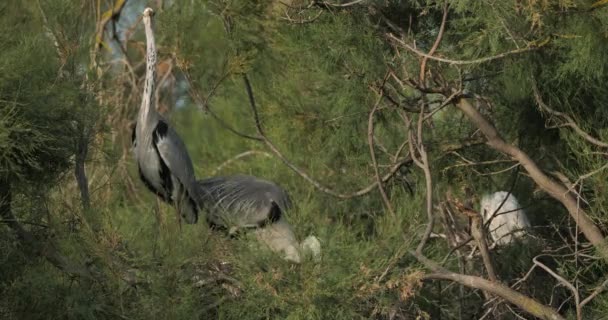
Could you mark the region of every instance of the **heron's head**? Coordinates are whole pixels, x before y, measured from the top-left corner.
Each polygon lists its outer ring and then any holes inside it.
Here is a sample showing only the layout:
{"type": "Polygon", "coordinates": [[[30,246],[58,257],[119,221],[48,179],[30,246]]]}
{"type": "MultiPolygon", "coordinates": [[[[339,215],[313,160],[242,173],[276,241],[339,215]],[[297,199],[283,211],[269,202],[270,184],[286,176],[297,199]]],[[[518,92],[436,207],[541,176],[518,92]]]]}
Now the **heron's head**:
{"type": "Polygon", "coordinates": [[[154,15],[154,11],[153,9],[148,7],[148,8],[145,9],[143,13],[144,18],[149,18],[153,16],[154,15]]]}
{"type": "Polygon", "coordinates": [[[182,209],[180,214],[182,219],[188,224],[196,224],[198,220],[198,211],[197,207],[193,205],[194,206],[184,206],[186,207],[182,209]]]}

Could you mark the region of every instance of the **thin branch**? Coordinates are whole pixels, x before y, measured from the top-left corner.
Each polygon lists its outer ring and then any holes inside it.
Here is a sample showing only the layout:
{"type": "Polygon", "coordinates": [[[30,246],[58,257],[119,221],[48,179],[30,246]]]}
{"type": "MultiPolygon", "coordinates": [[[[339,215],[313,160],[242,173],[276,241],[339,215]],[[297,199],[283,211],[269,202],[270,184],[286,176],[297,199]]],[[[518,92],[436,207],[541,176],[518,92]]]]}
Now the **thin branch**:
{"type": "Polygon", "coordinates": [[[485,229],[482,217],[479,213],[469,208],[460,202],[455,199],[451,199],[451,196],[449,196],[449,201],[455,205],[458,210],[467,216],[471,218],[472,222],[471,227],[471,233],[473,238],[477,241],[477,245],[481,253],[483,262],[489,277],[492,282],[497,282],[498,280],[491,258],[486,239],[485,229]]]}
{"type": "Polygon", "coordinates": [[[350,2],[340,4],[330,3],[325,1],[321,2],[315,1],[312,3],[319,4],[326,6],[336,7],[341,8],[352,6],[362,2],[366,0],[354,0],[350,2]]]}
{"type": "Polygon", "coordinates": [[[248,150],[250,151],[243,152],[227,160],[222,163],[211,172],[211,176],[215,175],[225,167],[229,165],[235,161],[248,156],[255,155],[262,155],[268,157],[272,157],[272,155],[266,152],[255,150],[248,150]]]}
{"type": "Polygon", "coordinates": [[[588,240],[594,245],[603,259],[608,260],[608,246],[602,232],[586,212],[578,207],[576,201],[568,191],[566,187],[550,178],[537,164],[529,155],[517,147],[506,142],[500,135],[496,128],[465,98],[461,98],[455,104],[483,134],[487,138],[487,143],[491,148],[508,155],[519,162],[529,174],[531,179],[544,191],[560,202],[565,206],[573,220],[579,225],[580,229],[588,240]]]}
{"type": "MultiPolygon", "coordinates": [[[[374,138],[374,115],[381,101],[382,101],[383,93],[382,89],[380,89],[377,100],[374,104],[372,109],[369,114],[368,121],[368,139],[369,151],[375,175],[377,185],[383,201],[392,218],[396,218],[396,215],[382,184],[382,183],[375,154],[373,136],[374,138]]],[[[383,82],[385,82],[388,77],[388,73],[385,77],[383,82]]]]}
{"type": "Polygon", "coordinates": [[[582,307],[593,300],[595,297],[605,291],[608,287],[608,279],[606,279],[602,284],[595,288],[593,292],[586,298],[580,303],[581,308],[582,307]]]}
{"type": "MultiPolygon", "coordinates": [[[[346,194],[337,192],[324,186],[311,177],[288,160],[268,138],[264,134],[259,117],[251,85],[246,74],[244,74],[243,78],[247,92],[254,117],[255,124],[261,141],[265,143],[275,156],[279,158],[282,162],[320,191],[332,196],[342,199],[348,199],[364,195],[370,192],[379,185],[378,184],[377,180],[366,187],[354,192],[346,194]]],[[[387,181],[403,166],[411,162],[411,160],[406,158],[395,163],[388,172],[381,180],[383,183],[387,181]]]]}
{"type": "Polygon", "coordinates": [[[207,111],[220,125],[220,126],[238,136],[248,139],[258,141],[263,141],[264,139],[260,137],[247,134],[241,132],[235,129],[227,123],[212,110],[208,105],[208,101],[222,82],[227,78],[229,74],[227,73],[219,79],[204,100],[194,88],[194,83],[188,71],[184,68],[180,68],[182,72],[188,83],[190,95],[194,98],[195,102],[199,105],[199,108],[203,111],[207,111]]]}
{"type": "Polygon", "coordinates": [[[420,56],[428,59],[437,61],[445,63],[452,65],[462,65],[479,64],[488,62],[504,58],[508,56],[513,55],[524,53],[536,50],[540,48],[548,42],[548,41],[543,42],[535,46],[531,45],[525,48],[520,48],[516,49],[496,55],[487,57],[470,60],[458,60],[443,58],[427,54],[412,46],[408,44],[391,33],[387,33],[387,37],[392,40],[402,47],[420,56]]]}
{"type": "MultiPolygon", "coordinates": [[[[415,142],[415,146],[420,156],[419,161],[414,162],[423,170],[425,178],[426,193],[427,225],[422,238],[416,249],[417,253],[421,253],[424,247],[430,238],[434,225],[434,219],[432,203],[432,178],[428,156],[423,141],[423,134],[424,108],[424,104],[422,104],[420,110],[417,127],[417,138],[415,142]]],[[[416,156],[412,149],[411,156],[414,160],[416,156]]],[[[414,143],[413,138],[410,141],[410,147],[414,143]]]]}
{"type": "Polygon", "coordinates": [[[590,143],[599,147],[604,148],[608,148],[608,143],[603,142],[595,138],[580,128],[576,123],[573,118],[566,114],[555,110],[551,108],[543,101],[539,90],[537,85],[534,80],[532,86],[533,90],[535,99],[537,104],[542,111],[544,111],[553,116],[559,117],[563,119],[564,123],[558,125],[564,127],[569,127],[573,129],[577,134],[590,143]]]}
{"type": "MultiPolygon", "coordinates": [[[[444,5],[443,12],[442,20],[437,37],[432,47],[428,53],[431,57],[435,52],[439,46],[444,34],[448,13],[449,2],[447,0],[444,5]]],[[[420,64],[420,71],[419,82],[421,86],[426,87],[425,82],[426,69],[426,65],[428,58],[424,56],[420,64]]]]}
{"type": "Polygon", "coordinates": [[[311,23],[315,21],[321,16],[324,11],[320,10],[316,15],[310,18],[306,19],[301,19],[299,20],[291,18],[286,9],[285,12],[285,17],[280,17],[280,19],[287,21],[294,24],[306,24],[311,23]]]}
{"type": "Polygon", "coordinates": [[[574,295],[576,311],[577,316],[577,320],[582,320],[582,310],[580,300],[580,296],[578,290],[568,281],[559,275],[537,259],[539,257],[533,257],[533,263],[543,269],[571,291],[574,295]]]}
{"type": "Polygon", "coordinates": [[[478,289],[493,295],[498,296],[508,302],[518,307],[529,314],[542,319],[561,320],[566,320],[557,311],[550,307],[544,305],[534,299],[524,295],[500,283],[489,281],[480,277],[454,273],[440,266],[423,255],[410,251],[410,252],[417,260],[434,273],[424,275],[423,279],[429,279],[448,280],[456,282],[471,288],[478,289]]]}

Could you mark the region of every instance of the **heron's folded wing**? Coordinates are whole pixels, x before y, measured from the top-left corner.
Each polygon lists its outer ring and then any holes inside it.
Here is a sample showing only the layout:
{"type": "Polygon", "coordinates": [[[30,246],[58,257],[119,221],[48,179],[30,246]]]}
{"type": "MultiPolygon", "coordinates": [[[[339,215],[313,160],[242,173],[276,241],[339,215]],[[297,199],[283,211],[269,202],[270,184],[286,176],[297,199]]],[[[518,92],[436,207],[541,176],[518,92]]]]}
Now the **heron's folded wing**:
{"type": "Polygon", "coordinates": [[[180,182],[184,185],[189,194],[192,198],[197,199],[199,195],[198,191],[196,188],[196,179],[194,173],[193,165],[184,143],[176,132],[171,127],[167,127],[166,130],[155,130],[155,143],[160,155],[172,174],[178,178],[180,182]]]}
{"type": "MultiPolygon", "coordinates": [[[[269,218],[269,214],[272,214],[273,205],[276,205],[281,212],[284,212],[292,206],[287,192],[279,186],[274,183],[251,176],[241,175],[234,176],[215,177],[199,180],[198,183],[201,194],[202,201],[217,214],[227,215],[231,218],[238,220],[240,224],[251,226],[259,225],[269,218]]],[[[213,221],[218,223],[221,221],[213,221]]]]}

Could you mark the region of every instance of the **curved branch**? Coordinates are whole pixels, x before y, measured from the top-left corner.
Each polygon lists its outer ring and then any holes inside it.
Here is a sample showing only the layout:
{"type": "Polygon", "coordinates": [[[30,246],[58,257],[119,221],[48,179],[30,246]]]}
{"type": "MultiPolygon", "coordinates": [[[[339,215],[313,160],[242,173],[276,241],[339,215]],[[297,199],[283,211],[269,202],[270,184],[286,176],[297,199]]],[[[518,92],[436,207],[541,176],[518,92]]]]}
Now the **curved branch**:
{"type": "Polygon", "coordinates": [[[582,310],[580,300],[580,295],[577,289],[568,281],[559,275],[544,264],[538,261],[538,257],[533,257],[533,264],[543,269],[571,291],[574,296],[576,312],[577,316],[577,320],[582,320],[582,310]]]}
{"type": "Polygon", "coordinates": [[[500,135],[495,127],[464,97],[454,103],[484,135],[487,140],[487,144],[492,148],[509,156],[520,163],[537,185],[555,199],[561,202],[568,211],[571,217],[577,224],[584,235],[594,246],[603,259],[608,260],[608,246],[601,231],[585,211],[579,207],[576,201],[566,187],[547,176],[530,156],[517,147],[506,142],[500,135]]]}
{"type": "Polygon", "coordinates": [[[524,311],[532,315],[541,319],[556,320],[566,320],[557,311],[550,307],[544,305],[534,299],[524,295],[500,283],[489,281],[480,277],[461,274],[452,272],[446,269],[441,267],[432,261],[420,254],[410,251],[410,253],[420,262],[435,273],[423,275],[423,279],[427,279],[448,280],[459,283],[468,287],[481,290],[490,294],[495,295],[520,308],[524,311]]]}
{"type": "Polygon", "coordinates": [[[604,148],[608,148],[608,144],[595,138],[580,128],[576,123],[573,118],[566,114],[555,110],[551,108],[543,101],[539,90],[535,81],[534,80],[532,86],[535,99],[537,104],[541,110],[547,112],[548,114],[562,118],[565,122],[559,126],[564,126],[572,128],[577,134],[590,143],[599,147],[604,148]]]}
{"type": "Polygon", "coordinates": [[[268,157],[273,157],[269,153],[261,151],[255,150],[250,150],[241,153],[227,160],[222,163],[212,171],[211,176],[213,176],[216,174],[225,167],[237,160],[245,157],[258,154],[261,155],[268,157]]]}
{"type": "MultiPolygon", "coordinates": [[[[396,215],[393,208],[383,187],[376,159],[373,140],[374,134],[374,115],[377,110],[379,105],[382,100],[383,92],[384,91],[380,90],[377,100],[369,114],[368,121],[368,139],[369,151],[375,175],[377,185],[383,201],[389,212],[391,216],[395,219],[396,215]]],[[[385,77],[386,82],[387,77],[385,77]]]]}
{"type": "MultiPolygon", "coordinates": [[[[432,56],[438,48],[443,36],[447,19],[449,3],[447,0],[445,4],[444,4],[442,20],[439,30],[438,34],[434,43],[428,54],[428,55],[432,56]]],[[[426,63],[429,58],[424,56],[420,64],[420,69],[419,84],[425,88],[425,83],[426,63]]]]}
{"type": "Polygon", "coordinates": [[[422,57],[440,62],[446,63],[452,65],[462,65],[479,64],[489,62],[495,60],[501,59],[511,55],[519,54],[539,49],[549,41],[542,42],[538,45],[534,46],[532,45],[524,48],[520,48],[509,51],[493,56],[470,60],[457,60],[445,58],[438,57],[424,52],[419,50],[408,44],[391,33],[387,34],[388,38],[396,43],[400,46],[422,57]]]}
{"type": "MultiPolygon", "coordinates": [[[[277,157],[286,165],[316,188],[316,189],[334,197],[342,199],[348,199],[364,195],[372,191],[378,184],[377,180],[366,187],[354,192],[345,194],[337,192],[323,185],[311,177],[288,160],[268,138],[264,133],[261,124],[255,101],[255,99],[250,82],[246,74],[243,74],[243,78],[254,117],[256,129],[261,138],[261,139],[272,152],[277,157]]],[[[380,181],[384,182],[388,181],[399,169],[401,167],[411,162],[411,159],[406,158],[395,163],[388,172],[380,181]]]]}
{"type": "Polygon", "coordinates": [[[209,113],[220,125],[220,126],[238,136],[248,139],[258,141],[263,141],[263,138],[243,133],[235,129],[227,123],[213,111],[210,107],[208,103],[209,100],[213,95],[219,86],[229,75],[229,73],[224,74],[214,85],[208,95],[203,99],[197,91],[195,90],[193,85],[194,83],[188,71],[188,70],[180,68],[182,72],[188,83],[189,89],[190,94],[196,102],[196,103],[200,105],[200,109],[209,113]]]}

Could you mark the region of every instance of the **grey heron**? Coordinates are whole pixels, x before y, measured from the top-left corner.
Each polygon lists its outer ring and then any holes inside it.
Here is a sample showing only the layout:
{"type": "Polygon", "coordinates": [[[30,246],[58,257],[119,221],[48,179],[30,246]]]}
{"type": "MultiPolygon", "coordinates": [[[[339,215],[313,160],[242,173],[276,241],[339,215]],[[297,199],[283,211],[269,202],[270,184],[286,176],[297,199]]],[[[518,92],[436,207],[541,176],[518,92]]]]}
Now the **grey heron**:
{"type": "Polygon", "coordinates": [[[252,229],[257,239],[267,245],[273,251],[283,253],[285,259],[299,263],[303,255],[309,255],[317,261],[320,257],[320,243],[316,237],[310,236],[301,243],[298,242],[291,226],[285,217],[284,213],[293,207],[289,195],[283,188],[272,182],[251,176],[243,175],[235,175],[233,176],[213,177],[197,181],[200,192],[200,208],[207,213],[207,222],[213,228],[221,228],[227,230],[232,235],[242,229],[252,229]]]}
{"type": "Polygon", "coordinates": [[[151,18],[153,14],[152,8],[145,8],[143,15],[147,44],[147,59],[145,83],[142,103],[132,137],[134,151],[141,179],[150,190],[165,201],[176,205],[181,216],[185,218],[187,223],[197,223],[199,209],[205,210],[209,226],[225,228],[231,235],[242,229],[253,228],[257,238],[276,252],[283,252],[285,259],[300,263],[302,253],[312,255],[313,259],[318,259],[320,254],[320,244],[316,237],[311,236],[301,243],[298,243],[291,226],[284,217],[284,212],[291,208],[291,202],[286,191],[277,184],[251,176],[238,175],[225,177],[217,177],[196,181],[192,163],[184,143],[163,117],[155,110],[153,97],[156,71],[156,52],[151,18]]]}
{"type": "Polygon", "coordinates": [[[175,205],[179,216],[185,219],[186,223],[193,224],[197,222],[198,216],[198,191],[192,162],[183,141],[163,116],[158,113],[155,106],[154,94],[157,56],[152,25],[153,10],[147,7],[143,13],[143,21],[145,30],[147,50],[146,55],[146,67],[145,82],[142,100],[135,127],[132,133],[133,150],[141,179],[149,190],[166,202],[175,205]]]}
{"type": "Polygon", "coordinates": [[[492,194],[483,196],[481,202],[481,211],[484,222],[489,222],[489,232],[491,237],[496,245],[507,245],[513,242],[514,240],[523,238],[526,234],[526,229],[530,228],[530,223],[525,212],[520,206],[516,198],[508,192],[500,191],[492,194]]]}

